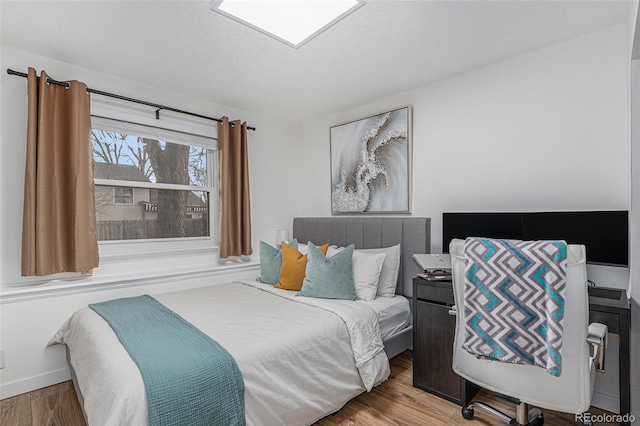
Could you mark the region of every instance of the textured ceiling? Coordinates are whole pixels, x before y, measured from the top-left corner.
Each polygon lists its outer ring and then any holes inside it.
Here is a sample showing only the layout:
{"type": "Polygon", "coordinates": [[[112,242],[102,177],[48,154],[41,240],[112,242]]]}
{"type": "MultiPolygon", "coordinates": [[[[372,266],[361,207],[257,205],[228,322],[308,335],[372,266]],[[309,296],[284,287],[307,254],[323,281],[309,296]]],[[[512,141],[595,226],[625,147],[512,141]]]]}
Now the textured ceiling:
{"type": "Polygon", "coordinates": [[[630,3],[625,1],[374,1],[370,1],[345,19],[297,50],[211,10],[208,1],[4,1],[0,3],[0,42],[4,45],[205,99],[235,108],[301,123],[313,117],[354,107],[460,73],[624,22],[630,17],[630,3]]]}

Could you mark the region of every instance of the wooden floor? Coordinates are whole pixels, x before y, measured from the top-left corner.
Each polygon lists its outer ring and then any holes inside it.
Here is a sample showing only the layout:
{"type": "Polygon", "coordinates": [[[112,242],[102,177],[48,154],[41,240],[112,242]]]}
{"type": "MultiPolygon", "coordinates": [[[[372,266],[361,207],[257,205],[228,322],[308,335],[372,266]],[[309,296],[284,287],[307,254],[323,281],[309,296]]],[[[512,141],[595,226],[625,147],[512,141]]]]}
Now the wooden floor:
{"type": "Polygon", "coordinates": [[[83,414],[71,381],[60,384],[10,398],[0,401],[0,425],[5,426],[66,426],[85,425],[83,414]]]}
{"type": "MultiPolygon", "coordinates": [[[[391,376],[388,380],[368,393],[364,393],[351,401],[337,413],[326,417],[317,422],[315,426],[355,426],[418,425],[422,426],[437,425],[465,425],[469,426],[502,425],[502,421],[481,410],[476,410],[476,415],[472,421],[463,420],[459,406],[420,390],[412,386],[412,369],[411,352],[407,351],[391,360],[391,376]]],[[[84,426],[85,422],[71,381],[0,401],[0,426],[84,426]]],[[[552,426],[579,424],[573,421],[573,416],[549,411],[545,411],[545,425],[552,426]]],[[[484,391],[479,394],[479,399],[491,404],[510,415],[514,414],[513,405],[484,391]]],[[[603,410],[593,409],[591,413],[602,414],[603,410]]],[[[610,425],[607,423],[598,423],[598,425],[610,425]]]]}

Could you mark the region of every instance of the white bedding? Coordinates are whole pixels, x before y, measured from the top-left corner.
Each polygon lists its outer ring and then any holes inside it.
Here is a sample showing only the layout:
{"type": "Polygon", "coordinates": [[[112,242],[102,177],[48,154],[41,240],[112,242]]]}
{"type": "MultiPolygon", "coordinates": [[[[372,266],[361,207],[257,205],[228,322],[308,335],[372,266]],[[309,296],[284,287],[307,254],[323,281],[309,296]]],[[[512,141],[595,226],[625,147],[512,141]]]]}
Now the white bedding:
{"type": "Polygon", "coordinates": [[[359,303],[365,303],[376,311],[383,341],[387,339],[391,336],[411,325],[412,319],[409,301],[405,296],[396,295],[392,298],[384,297],[377,297],[372,301],[359,303]]]}
{"type": "MultiPolygon", "coordinates": [[[[296,297],[292,293],[259,283],[246,281],[158,295],[153,297],[212,337],[228,350],[237,362],[245,383],[245,400],[247,425],[306,425],[338,409],[352,398],[386,379],[390,372],[388,360],[382,348],[382,339],[376,319],[378,314],[365,303],[296,297]]],[[[67,344],[79,387],[84,399],[84,407],[90,425],[148,425],[146,398],[142,379],[137,368],[107,323],[88,307],[76,312],[59,330],[51,342],[67,344]]]]}

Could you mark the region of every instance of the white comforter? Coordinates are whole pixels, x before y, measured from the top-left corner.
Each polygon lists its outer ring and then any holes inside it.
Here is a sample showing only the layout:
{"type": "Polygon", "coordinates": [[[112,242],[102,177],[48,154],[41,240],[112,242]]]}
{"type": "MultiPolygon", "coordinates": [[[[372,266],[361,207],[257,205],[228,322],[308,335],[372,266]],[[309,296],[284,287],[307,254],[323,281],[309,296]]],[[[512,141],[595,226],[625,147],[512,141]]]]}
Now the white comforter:
{"type": "MultiPolygon", "coordinates": [[[[252,281],[245,281],[153,296],[224,346],[236,360],[244,379],[246,415],[248,425],[306,425],[338,409],[353,397],[385,380],[390,373],[388,360],[384,352],[375,312],[363,303],[298,297],[290,292],[252,281]]],[[[71,360],[84,401],[84,408],[90,425],[147,425],[148,417],[144,385],[139,371],[107,323],[89,307],[76,312],[55,335],[51,342],[68,344],[71,360]]]]}

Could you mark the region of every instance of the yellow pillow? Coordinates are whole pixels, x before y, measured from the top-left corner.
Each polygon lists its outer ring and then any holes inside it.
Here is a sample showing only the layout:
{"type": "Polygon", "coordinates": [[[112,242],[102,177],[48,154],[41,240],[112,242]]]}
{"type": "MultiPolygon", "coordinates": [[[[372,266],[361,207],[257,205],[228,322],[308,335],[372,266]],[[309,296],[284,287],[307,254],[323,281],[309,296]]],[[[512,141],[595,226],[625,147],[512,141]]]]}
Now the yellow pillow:
{"type": "MultiPolygon", "coordinates": [[[[278,282],[274,287],[288,290],[297,291],[301,290],[303,281],[305,276],[307,261],[307,254],[304,255],[296,249],[283,242],[281,245],[282,249],[282,264],[278,282]]],[[[326,243],[325,245],[318,247],[325,256],[329,246],[326,243]]]]}

